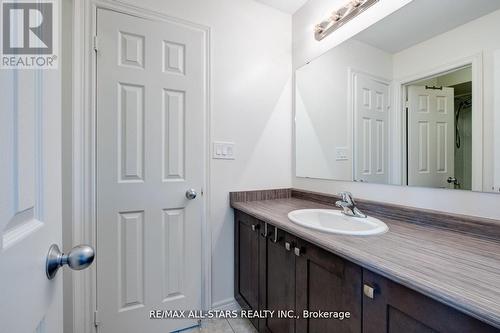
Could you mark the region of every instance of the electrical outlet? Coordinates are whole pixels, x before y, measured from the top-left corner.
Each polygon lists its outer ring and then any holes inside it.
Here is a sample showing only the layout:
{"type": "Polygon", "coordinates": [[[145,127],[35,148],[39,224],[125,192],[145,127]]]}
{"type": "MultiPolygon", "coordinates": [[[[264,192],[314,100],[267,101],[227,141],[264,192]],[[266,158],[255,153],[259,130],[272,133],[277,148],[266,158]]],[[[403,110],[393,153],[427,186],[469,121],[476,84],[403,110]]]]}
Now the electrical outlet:
{"type": "Polygon", "coordinates": [[[349,159],[348,157],[349,151],[347,147],[336,147],[336,160],[339,161],[345,161],[349,159]]]}
{"type": "Polygon", "coordinates": [[[234,148],[235,144],[231,142],[213,142],[213,159],[219,159],[234,160],[235,158],[235,153],[234,148]]]}

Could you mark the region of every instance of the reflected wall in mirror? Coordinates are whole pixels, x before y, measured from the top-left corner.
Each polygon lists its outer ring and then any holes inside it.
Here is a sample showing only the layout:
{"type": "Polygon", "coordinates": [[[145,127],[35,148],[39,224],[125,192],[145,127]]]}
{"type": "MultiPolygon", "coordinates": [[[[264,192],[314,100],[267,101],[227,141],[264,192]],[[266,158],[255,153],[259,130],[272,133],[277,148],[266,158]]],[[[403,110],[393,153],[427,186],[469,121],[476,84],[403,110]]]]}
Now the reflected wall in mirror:
{"type": "Polygon", "coordinates": [[[500,30],[500,0],[442,0],[414,0],[406,6],[297,70],[295,76],[295,136],[296,176],[301,177],[388,184],[496,192],[500,191],[500,41],[494,32],[500,30]]]}

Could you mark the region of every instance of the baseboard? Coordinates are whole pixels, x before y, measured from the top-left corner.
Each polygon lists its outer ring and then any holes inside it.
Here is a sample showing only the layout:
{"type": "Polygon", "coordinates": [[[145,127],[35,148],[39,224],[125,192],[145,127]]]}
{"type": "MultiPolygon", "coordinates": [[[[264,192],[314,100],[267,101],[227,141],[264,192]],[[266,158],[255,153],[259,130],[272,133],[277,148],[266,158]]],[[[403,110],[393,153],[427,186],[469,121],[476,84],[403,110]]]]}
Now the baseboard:
{"type": "Polygon", "coordinates": [[[237,302],[234,298],[230,298],[228,299],[213,303],[211,308],[213,309],[211,310],[221,310],[225,311],[229,310],[240,310],[241,308],[237,302]]]}

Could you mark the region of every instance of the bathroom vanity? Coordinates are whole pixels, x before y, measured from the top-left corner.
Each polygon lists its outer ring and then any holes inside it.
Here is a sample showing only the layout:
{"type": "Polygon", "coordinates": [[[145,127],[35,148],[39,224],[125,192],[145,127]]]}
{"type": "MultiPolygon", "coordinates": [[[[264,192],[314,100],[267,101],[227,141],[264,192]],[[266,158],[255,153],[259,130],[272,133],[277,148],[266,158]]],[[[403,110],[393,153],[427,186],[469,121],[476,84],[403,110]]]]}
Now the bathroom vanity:
{"type": "Polygon", "coordinates": [[[231,193],[231,204],[235,211],[235,297],[242,308],[257,310],[294,310],[295,319],[271,317],[252,320],[253,325],[261,332],[480,332],[500,332],[500,292],[495,285],[500,279],[500,246],[496,221],[448,215],[368,202],[359,203],[365,213],[383,220],[389,227],[389,232],[376,236],[352,236],[329,234],[292,223],[287,216],[289,212],[298,209],[335,209],[336,197],[297,190],[278,190],[231,193]],[[302,319],[302,310],[349,312],[350,318],[338,319],[302,319]],[[450,220],[455,228],[451,230],[450,220]]]}

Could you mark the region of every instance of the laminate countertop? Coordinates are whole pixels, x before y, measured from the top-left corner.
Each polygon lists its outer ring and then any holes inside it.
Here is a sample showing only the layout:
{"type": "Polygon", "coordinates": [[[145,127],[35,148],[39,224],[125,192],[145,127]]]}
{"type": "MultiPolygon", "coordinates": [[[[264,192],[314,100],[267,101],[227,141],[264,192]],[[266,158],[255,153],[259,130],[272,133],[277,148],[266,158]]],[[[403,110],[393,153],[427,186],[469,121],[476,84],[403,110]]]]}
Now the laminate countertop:
{"type": "Polygon", "coordinates": [[[500,242],[495,240],[430,226],[409,223],[377,216],[389,226],[389,231],[383,235],[371,236],[347,236],[323,233],[297,225],[290,221],[287,216],[289,212],[297,209],[320,208],[333,209],[331,205],[295,198],[239,202],[232,202],[233,208],[237,209],[312,243],[363,267],[454,308],[500,329],[500,242]]]}

